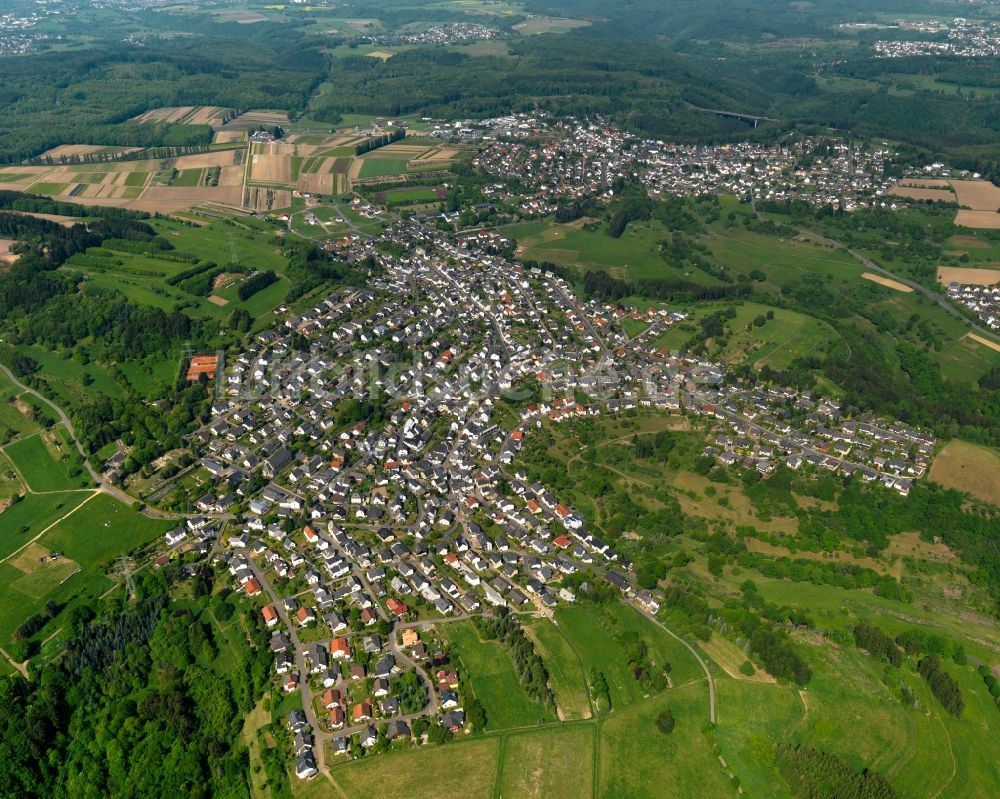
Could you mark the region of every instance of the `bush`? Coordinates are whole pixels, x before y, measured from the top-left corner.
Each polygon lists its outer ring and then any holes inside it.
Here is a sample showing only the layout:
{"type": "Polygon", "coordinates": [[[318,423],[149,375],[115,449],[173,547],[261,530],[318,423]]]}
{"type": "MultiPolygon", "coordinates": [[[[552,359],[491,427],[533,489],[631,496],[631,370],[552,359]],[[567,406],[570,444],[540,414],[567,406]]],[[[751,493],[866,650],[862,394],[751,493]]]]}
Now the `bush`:
{"type": "Polygon", "coordinates": [[[658,715],[656,721],[656,725],[661,734],[668,736],[673,732],[676,722],[671,710],[667,708],[658,715]]]}
{"type": "Polygon", "coordinates": [[[740,672],[746,676],[751,677],[756,673],[756,670],[752,663],[748,660],[745,660],[739,667],[740,672]]]}

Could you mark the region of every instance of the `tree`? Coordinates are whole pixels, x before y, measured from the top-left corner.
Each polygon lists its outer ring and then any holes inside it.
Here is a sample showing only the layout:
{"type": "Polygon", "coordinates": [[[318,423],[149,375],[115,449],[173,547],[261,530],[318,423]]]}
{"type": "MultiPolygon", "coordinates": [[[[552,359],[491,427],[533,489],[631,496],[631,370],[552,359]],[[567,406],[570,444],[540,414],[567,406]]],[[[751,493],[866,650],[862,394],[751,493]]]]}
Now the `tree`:
{"type": "Polygon", "coordinates": [[[465,706],[466,719],[474,732],[480,732],[484,730],[487,722],[487,717],[484,708],[477,698],[473,697],[466,701],[465,706]]]}
{"type": "Polygon", "coordinates": [[[670,709],[666,708],[657,716],[656,725],[661,734],[668,736],[673,732],[676,723],[675,718],[670,709]]]}

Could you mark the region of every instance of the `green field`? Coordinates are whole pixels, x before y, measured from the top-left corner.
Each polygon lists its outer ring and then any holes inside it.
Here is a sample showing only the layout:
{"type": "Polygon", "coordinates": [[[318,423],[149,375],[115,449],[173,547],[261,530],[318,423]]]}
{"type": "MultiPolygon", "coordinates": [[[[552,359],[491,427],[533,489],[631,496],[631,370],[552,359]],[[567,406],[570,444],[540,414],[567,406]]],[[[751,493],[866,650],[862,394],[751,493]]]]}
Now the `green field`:
{"type": "Polygon", "coordinates": [[[614,238],[605,234],[603,225],[595,231],[584,230],[577,223],[564,225],[548,221],[536,221],[509,226],[504,230],[514,238],[523,249],[520,257],[575,267],[583,271],[601,269],[616,277],[634,279],[680,277],[713,286],[719,282],[701,271],[687,276],[670,266],[659,253],[659,243],[667,234],[666,228],[659,222],[630,223],[620,238],[614,238]]]}
{"type": "Polygon", "coordinates": [[[73,491],[47,494],[26,494],[23,499],[7,508],[0,516],[0,557],[5,557],[26,544],[57,520],[87,499],[89,493],[73,491]]]}
{"type": "MultiPolygon", "coordinates": [[[[45,527],[52,526],[32,546],[0,564],[0,578],[6,587],[0,599],[0,642],[8,641],[14,629],[26,618],[51,599],[64,606],[81,599],[96,597],[113,583],[104,573],[104,567],[120,554],[149,543],[171,527],[173,523],[148,519],[104,494],[84,495],[78,493],[45,495],[49,516],[55,519],[75,510],[59,523],[36,524],[30,534],[18,537],[17,546],[22,546],[45,527]],[[59,551],[60,556],[54,563],[38,564],[36,555],[59,551]],[[63,503],[62,509],[55,509],[58,500],[63,503]]],[[[10,510],[34,501],[36,507],[47,507],[29,497],[10,510]]]]}
{"type": "Polygon", "coordinates": [[[569,720],[591,718],[592,710],[588,694],[587,681],[580,658],[557,626],[547,619],[540,619],[530,624],[528,628],[534,640],[539,653],[544,659],[550,678],[549,685],[555,695],[560,718],[569,720]]]}
{"type": "Polygon", "coordinates": [[[589,797],[593,795],[594,725],[578,725],[513,735],[506,738],[503,745],[499,789],[499,795],[509,799],[547,799],[551,797],[589,797]]]}
{"type": "Polygon", "coordinates": [[[200,185],[204,171],[203,169],[184,169],[179,171],[176,176],[172,179],[170,185],[178,187],[195,187],[200,185]]]}
{"type": "Polygon", "coordinates": [[[462,621],[442,625],[442,629],[457,659],[464,691],[470,688],[486,710],[487,730],[499,730],[542,723],[555,720],[551,712],[533,702],[521,686],[514,671],[510,657],[500,643],[489,641],[480,641],[472,622],[462,621]]]}
{"type": "Polygon", "coordinates": [[[371,158],[362,158],[362,164],[359,177],[363,178],[400,175],[405,172],[408,161],[405,159],[371,158]]]}
{"type": "Polygon", "coordinates": [[[149,172],[139,171],[133,171],[128,174],[125,180],[125,185],[131,187],[140,187],[144,186],[149,176],[149,172]]]}
{"type": "Polygon", "coordinates": [[[67,183],[38,182],[29,187],[29,191],[36,194],[51,195],[55,195],[60,194],[68,188],[71,184],[67,183]]]}
{"type": "Polygon", "coordinates": [[[608,718],[600,732],[600,796],[609,799],[647,799],[736,796],[735,791],[713,751],[711,742],[703,731],[706,722],[704,686],[688,685],[664,693],[647,702],[632,706],[608,718]],[[668,707],[676,719],[676,728],[669,737],[663,736],[655,726],[656,716],[668,707]]]}
{"type": "MultiPolygon", "coordinates": [[[[786,369],[797,358],[821,353],[823,349],[839,340],[840,336],[828,323],[797,312],[750,302],[736,304],[736,317],[725,322],[727,337],[725,347],[710,347],[710,357],[728,363],[750,362],[757,368],[767,365],[774,369],[786,369]],[[753,321],[769,312],[774,315],[761,326],[755,326],[753,321]]],[[[699,304],[690,318],[680,325],[674,325],[656,339],[657,346],[677,351],[693,336],[697,338],[701,335],[694,323],[725,306],[712,304],[699,304]]]]}
{"type": "Polygon", "coordinates": [[[332,778],[340,790],[335,792],[320,777],[296,794],[300,799],[331,799],[336,796],[363,796],[367,799],[439,799],[450,796],[472,799],[486,799],[492,796],[501,739],[493,737],[457,742],[449,745],[365,758],[361,761],[332,769],[332,778]]]}
{"type": "Polygon", "coordinates": [[[22,547],[46,527],[50,528],[38,541],[0,564],[0,578],[6,587],[0,603],[0,643],[8,641],[15,628],[30,615],[51,599],[65,607],[79,600],[98,596],[113,583],[104,573],[104,567],[120,554],[147,544],[164,533],[174,523],[148,519],[105,494],[61,493],[28,498],[3,513],[5,519],[8,513],[30,503],[38,510],[47,512],[48,518],[34,524],[30,532],[19,536],[13,543],[22,547]],[[60,553],[60,557],[52,563],[39,564],[38,557],[53,551],[60,553]],[[55,524],[51,523],[62,516],[67,517],[55,524]]]}
{"type": "MultiPolygon", "coordinates": [[[[627,631],[638,633],[648,646],[653,663],[660,665],[671,663],[670,675],[675,685],[705,678],[700,667],[688,651],[632,608],[617,604],[597,607],[575,606],[558,609],[556,615],[559,630],[579,656],[587,676],[594,669],[604,674],[610,690],[612,713],[644,699],[646,695],[642,686],[635,678],[631,670],[622,644],[616,639],[627,631]]],[[[707,720],[707,704],[702,710],[707,720]]]]}
{"type": "Polygon", "coordinates": [[[425,187],[412,187],[414,188],[395,189],[384,192],[385,203],[389,206],[404,204],[431,203],[438,201],[440,198],[434,189],[425,187]]]}
{"type": "Polygon", "coordinates": [[[92,484],[84,472],[78,452],[57,435],[50,433],[40,433],[26,437],[6,446],[4,450],[32,491],[39,492],[46,492],[87,487],[92,484]],[[74,468],[77,474],[71,475],[70,470],[74,468]]]}

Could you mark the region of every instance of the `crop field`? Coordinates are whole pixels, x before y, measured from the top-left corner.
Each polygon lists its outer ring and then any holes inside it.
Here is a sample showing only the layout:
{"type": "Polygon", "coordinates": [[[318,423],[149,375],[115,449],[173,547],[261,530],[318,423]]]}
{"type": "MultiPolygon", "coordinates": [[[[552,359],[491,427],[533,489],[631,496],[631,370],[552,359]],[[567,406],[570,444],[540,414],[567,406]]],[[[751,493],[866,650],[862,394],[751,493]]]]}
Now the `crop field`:
{"type": "Polygon", "coordinates": [[[144,123],[164,123],[195,125],[214,125],[219,124],[230,109],[214,106],[183,106],[179,107],[165,107],[150,110],[132,119],[134,121],[144,123]]]}
{"type": "Polygon", "coordinates": [[[939,266],[937,270],[937,280],[944,284],[955,282],[963,284],[983,285],[987,286],[1000,283],[1000,269],[968,267],[939,266]]]}
{"type": "Polygon", "coordinates": [[[481,642],[472,623],[464,621],[441,625],[442,632],[457,653],[460,677],[465,685],[469,684],[486,711],[487,725],[488,730],[498,730],[541,723],[554,720],[552,714],[531,700],[520,685],[509,656],[500,643],[490,641],[481,642]]]}
{"type": "Polygon", "coordinates": [[[401,174],[406,171],[407,164],[406,160],[383,158],[362,158],[359,176],[363,178],[370,177],[392,176],[401,174]]]}
{"type": "Polygon", "coordinates": [[[894,290],[906,293],[913,291],[912,287],[897,281],[869,272],[864,272],[861,276],[862,278],[894,290]]]}
{"type": "Polygon", "coordinates": [[[961,441],[956,439],[948,443],[936,457],[931,467],[929,478],[940,485],[967,493],[985,502],[1000,506],[1000,456],[993,449],[961,441]]]}

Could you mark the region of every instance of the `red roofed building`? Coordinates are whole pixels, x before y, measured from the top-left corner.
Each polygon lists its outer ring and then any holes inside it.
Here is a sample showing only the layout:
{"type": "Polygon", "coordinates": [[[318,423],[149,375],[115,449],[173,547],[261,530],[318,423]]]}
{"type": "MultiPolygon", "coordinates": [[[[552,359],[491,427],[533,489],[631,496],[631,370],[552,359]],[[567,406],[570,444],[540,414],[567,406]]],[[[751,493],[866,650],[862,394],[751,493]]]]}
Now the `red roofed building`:
{"type": "Polygon", "coordinates": [[[266,624],[269,627],[273,627],[278,621],[278,615],[273,605],[269,604],[262,609],[262,614],[266,624]]]}
{"type": "Polygon", "coordinates": [[[262,591],[260,584],[253,577],[244,582],[242,587],[247,595],[251,597],[260,595],[262,591]]]}
{"type": "Polygon", "coordinates": [[[408,611],[407,606],[395,598],[389,598],[386,603],[389,610],[398,617],[404,617],[408,611]]]}

